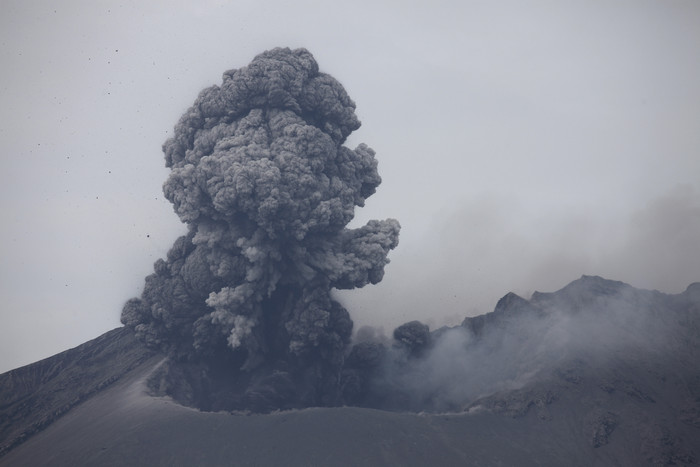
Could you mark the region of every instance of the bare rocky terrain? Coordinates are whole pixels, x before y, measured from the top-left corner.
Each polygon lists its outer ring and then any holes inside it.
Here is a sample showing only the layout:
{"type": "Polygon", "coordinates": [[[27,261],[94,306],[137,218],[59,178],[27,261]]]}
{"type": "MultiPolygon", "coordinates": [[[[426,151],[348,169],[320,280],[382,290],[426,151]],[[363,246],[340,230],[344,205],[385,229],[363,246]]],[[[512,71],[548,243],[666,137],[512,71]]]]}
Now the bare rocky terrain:
{"type": "MultiPolygon", "coordinates": [[[[244,412],[204,412],[175,403],[170,397],[150,395],[147,382],[163,364],[165,357],[142,346],[126,328],[118,328],[78,347],[33,364],[0,375],[0,465],[526,465],[698,465],[700,455],[700,284],[693,284],[677,296],[636,289],[619,282],[585,276],[559,291],[545,294],[535,293],[529,301],[510,293],[501,300],[493,313],[466,319],[458,331],[468,337],[459,346],[463,361],[477,361],[465,372],[481,385],[457,378],[454,388],[447,379],[440,394],[420,392],[427,411],[417,412],[404,409],[414,400],[410,382],[378,385],[355,407],[319,407],[260,414],[244,412]],[[446,398],[457,388],[465,389],[458,397],[446,398]],[[384,400],[378,396],[379,389],[388,391],[384,400]]],[[[444,329],[431,332],[432,347],[439,349],[444,329]]],[[[429,348],[421,358],[432,364],[430,356],[448,357],[429,348]]]]}

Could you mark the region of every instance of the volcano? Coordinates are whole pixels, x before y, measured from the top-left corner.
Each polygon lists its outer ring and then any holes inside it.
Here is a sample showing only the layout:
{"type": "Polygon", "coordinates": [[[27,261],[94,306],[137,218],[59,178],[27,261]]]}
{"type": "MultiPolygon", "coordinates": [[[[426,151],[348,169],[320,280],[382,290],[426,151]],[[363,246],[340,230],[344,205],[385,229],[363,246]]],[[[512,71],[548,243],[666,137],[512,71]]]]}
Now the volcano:
{"type": "Polygon", "coordinates": [[[362,341],[347,349],[342,378],[344,399],[335,407],[311,407],[262,413],[250,411],[204,411],[181,404],[189,385],[162,379],[162,369],[170,363],[164,353],[144,347],[129,328],[118,328],[71,350],[0,375],[0,465],[540,465],[698,465],[700,454],[700,283],[691,284],[683,293],[671,295],[593,276],[584,276],[554,293],[534,293],[530,299],[507,293],[490,314],[466,318],[460,326],[429,331],[425,325],[410,323],[397,329],[392,342],[362,341]]]}

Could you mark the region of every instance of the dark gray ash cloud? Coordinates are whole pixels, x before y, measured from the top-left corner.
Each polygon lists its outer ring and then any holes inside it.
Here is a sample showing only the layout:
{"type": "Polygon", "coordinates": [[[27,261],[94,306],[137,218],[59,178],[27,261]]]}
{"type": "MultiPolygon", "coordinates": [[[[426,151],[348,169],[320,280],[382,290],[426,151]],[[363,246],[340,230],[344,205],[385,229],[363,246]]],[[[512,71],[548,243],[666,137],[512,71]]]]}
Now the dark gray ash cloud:
{"type": "Polygon", "coordinates": [[[321,72],[309,51],[278,48],[258,55],[248,66],[223,73],[223,84],[205,89],[177,123],[174,136],[163,145],[166,163],[172,172],[162,188],[181,220],[187,224],[190,232],[177,240],[165,259],[158,260],[141,297],[130,300],[123,309],[122,322],[135,330],[140,338],[180,359],[216,358],[228,353],[248,371],[281,361],[305,367],[317,366],[315,380],[336,379],[353,326],[347,311],[330,297],[331,288],[350,289],[381,281],[389,251],[398,245],[399,223],[395,220],[371,221],[356,230],[344,227],[353,219],[356,206],[362,206],[380,183],[374,151],[362,143],[353,150],[342,145],[350,133],[360,127],[353,102],[337,80],[321,72]]]}

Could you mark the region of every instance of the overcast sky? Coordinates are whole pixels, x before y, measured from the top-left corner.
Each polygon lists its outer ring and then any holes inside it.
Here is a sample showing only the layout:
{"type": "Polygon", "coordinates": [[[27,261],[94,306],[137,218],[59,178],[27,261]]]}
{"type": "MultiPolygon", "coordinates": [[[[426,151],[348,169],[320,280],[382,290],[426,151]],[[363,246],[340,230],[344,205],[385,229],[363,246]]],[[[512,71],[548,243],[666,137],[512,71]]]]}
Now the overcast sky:
{"type": "Polygon", "coordinates": [[[392,327],[415,318],[436,326],[492,310],[498,299],[511,290],[527,298],[534,290],[553,291],[584,274],[600,275],[639,287],[677,294],[700,275],[700,1],[387,1],[324,2],[310,1],[47,1],[1,0],[0,5],[0,133],[2,226],[0,232],[0,373],[80,344],[118,326],[123,302],[141,293],[144,278],[185,228],[160,190],[168,174],[160,147],[202,88],[220,83],[223,71],[247,65],[257,53],[276,46],[305,47],[313,53],[321,69],[339,79],[355,102],[363,126],[348,139],[349,147],[365,142],[376,151],[383,183],[356,216],[358,224],[373,218],[395,217],[402,223],[401,239],[381,284],[338,294],[356,323],[392,327]]]}

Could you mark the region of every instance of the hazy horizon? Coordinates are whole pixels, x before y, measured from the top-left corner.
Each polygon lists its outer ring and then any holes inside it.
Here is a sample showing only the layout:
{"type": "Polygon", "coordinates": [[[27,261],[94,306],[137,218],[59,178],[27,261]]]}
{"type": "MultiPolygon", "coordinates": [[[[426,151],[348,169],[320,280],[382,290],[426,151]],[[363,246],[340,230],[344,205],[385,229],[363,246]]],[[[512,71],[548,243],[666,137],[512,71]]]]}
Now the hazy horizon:
{"type": "Polygon", "coordinates": [[[338,293],[358,327],[367,324],[391,328],[415,318],[435,326],[491,311],[499,298],[511,290],[527,298],[534,290],[555,291],[584,274],[624,281],[636,287],[678,293],[700,278],[700,132],[696,131],[700,116],[700,4],[693,2],[614,1],[596,5],[581,1],[554,5],[543,2],[439,2],[429,6],[414,2],[362,2],[349,5],[211,0],[203,2],[150,3],[122,2],[2,2],[0,54],[6,71],[1,78],[2,211],[6,214],[2,230],[0,373],[75,346],[117,326],[123,303],[141,293],[144,278],[185,229],[160,189],[168,174],[161,149],[179,117],[204,87],[220,83],[223,71],[247,65],[256,54],[277,46],[307,47],[323,70],[340,81],[356,104],[362,127],[349,137],[350,148],[364,142],[376,151],[382,183],[351,225],[392,217],[402,222],[400,240],[381,284],[338,293]]]}

